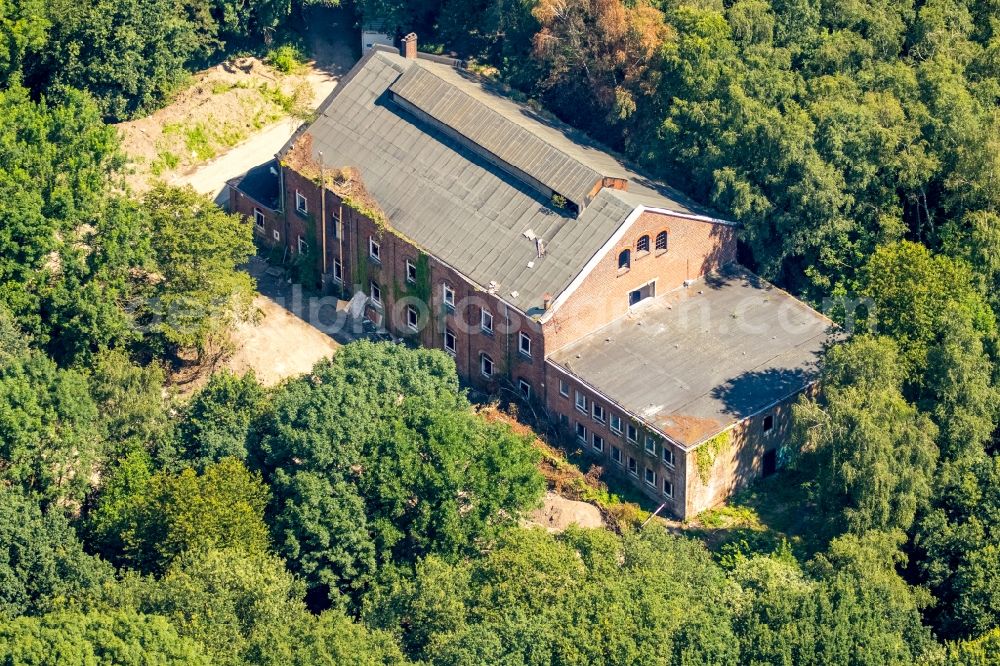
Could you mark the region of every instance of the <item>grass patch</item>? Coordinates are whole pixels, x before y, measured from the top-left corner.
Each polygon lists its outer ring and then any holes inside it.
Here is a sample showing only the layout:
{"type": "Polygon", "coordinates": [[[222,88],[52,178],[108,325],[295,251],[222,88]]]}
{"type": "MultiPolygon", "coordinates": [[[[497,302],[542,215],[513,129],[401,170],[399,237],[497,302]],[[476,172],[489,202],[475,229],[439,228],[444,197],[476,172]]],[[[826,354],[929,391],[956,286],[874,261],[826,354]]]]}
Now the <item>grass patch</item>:
{"type": "Polygon", "coordinates": [[[286,93],[277,85],[262,84],[257,88],[265,101],[279,108],[286,114],[302,118],[307,116],[310,112],[308,106],[312,93],[310,86],[306,83],[302,83],[290,93],[286,93]]]}
{"type": "Polygon", "coordinates": [[[687,529],[688,533],[703,540],[721,564],[730,566],[740,559],[757,554],[789,553],[804,562],[825,546],[820,536],[822,531],[817,524],[817,516],[808,498],[808,479],[799,471],[792,469],[782,471],[768,479],[760,480],[735,495],[723,506],[703,512],[690,522],[687,529]]]}
{"type": "Polygon", "coordinates": [[[192,157],[200,161],[204,161],[213,158],[217,152],[213,145],[211,133],[203,123],[198,123],[193,126],[186,128],[183,133],[185,147],[192,157]]]}
{"type": "Polygon", "coordinates": [[[269,51],[265,57],[265,62],[279,71],[285,74],[290,74],[298,72],[304,64],[305,58],[301,51],[297,47],[287,44],[278,47],[269,51]]]}
{"type": "Polygon", "coordinates": [[[216,141],[223,146],[227,148],[234,146],[242,141],[247,135],[246,131],[241,127],[230,123],[225,123],[221,129],[214,133],[216,141]]]}
{"type": "Polygon", "coordinates": [[[166,149],[160,149],[157,154],[156,158],[152,162],[150,168],[153,175],[158,176],[162,175],[166,171],[170,171],[176,169],[180,163],[180,157],[176,154],[166,149]]]}

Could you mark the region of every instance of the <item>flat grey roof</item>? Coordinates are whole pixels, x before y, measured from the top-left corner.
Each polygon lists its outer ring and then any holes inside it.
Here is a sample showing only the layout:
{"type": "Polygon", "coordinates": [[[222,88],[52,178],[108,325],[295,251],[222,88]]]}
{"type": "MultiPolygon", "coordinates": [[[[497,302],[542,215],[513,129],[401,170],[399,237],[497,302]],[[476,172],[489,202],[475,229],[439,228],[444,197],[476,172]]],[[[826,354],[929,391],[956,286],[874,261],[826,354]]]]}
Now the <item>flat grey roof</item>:
{"type": "MultiPolygon", "coordinates": [[[[463,94],[504,117],[521,113],[520,127],[532,126],[534,135],[565,148],[576,134],[554,122],[545,123],[531,110],[486,89],[477,79],[446,64],[375,50],[363,57],[320,108],[318,119],[286,145],[283,155],[304,135],[310,135],[314,160],[322,151],[327,167],[355,167],[365,187],[384,212],[392,228],[484,289],[496,282],[498,296],[530,315],[541,315],[544,294],[558,297],[636,207],[636,201],[615,190],[602,189],[578,217],[554,207],[551,201],[507,171],[394,101],[389,89],[413,68],[424,69],[446,84],[445,88],[461,87],[463,94]],[[537,258],[535,242],[524,234],[544,239],[545,256],[537,258]]],[[[676,198],[667,198],[668,188],[628,171],[630,190],[643,194],[645,202],[678,211],[702,213],[678,194],[676,198]]],[[[615,157],[581,143],[576,150],[588,153],[588,163],[603,159],[623,169],[615,157]]]]}
{"type": "Polygon", "coordinates": [[[629,412],[637,416],[685,447],[693,446],[809,385],[816,379],[820,354],[832,333],[832,322],[805,304],[741,268],[735,266],[724,274],[712,275],[635,307],[633,311],[598,331],[552,354],[548,359],[629,412]]]}

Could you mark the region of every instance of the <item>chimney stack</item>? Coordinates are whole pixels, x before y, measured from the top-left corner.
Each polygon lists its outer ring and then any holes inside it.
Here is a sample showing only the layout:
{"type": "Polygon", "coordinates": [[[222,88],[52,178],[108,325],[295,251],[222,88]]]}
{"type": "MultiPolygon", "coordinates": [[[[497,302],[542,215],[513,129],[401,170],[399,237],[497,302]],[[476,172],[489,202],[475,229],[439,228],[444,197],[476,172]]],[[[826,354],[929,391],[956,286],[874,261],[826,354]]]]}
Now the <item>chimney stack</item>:
{"type": "Polygon", "coordinates": [[[547,292],[543,294],[543,310],[548,311],[551,305],[552,297],[550,293],[547,292]]]}
{"type": "Polygon", "coordinates": [[[403,56],[407,59],[417,59],[417,36],[413,31],[402,38],[403,52],[403,56]]]}

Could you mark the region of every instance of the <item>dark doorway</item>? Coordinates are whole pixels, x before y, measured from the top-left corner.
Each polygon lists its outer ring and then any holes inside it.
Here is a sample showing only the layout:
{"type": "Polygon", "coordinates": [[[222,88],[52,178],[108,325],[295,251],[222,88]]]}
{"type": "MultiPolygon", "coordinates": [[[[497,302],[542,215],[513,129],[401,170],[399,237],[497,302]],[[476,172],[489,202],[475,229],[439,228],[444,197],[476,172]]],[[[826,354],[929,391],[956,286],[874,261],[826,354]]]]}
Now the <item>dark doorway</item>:
{"type": "Polygon", "coordinates": [[[772,449],[765,452],[763,457],[762,474],[763,477],[767,477],[775,473],[777,468],[777,464],[776,449],[772,449]]]}

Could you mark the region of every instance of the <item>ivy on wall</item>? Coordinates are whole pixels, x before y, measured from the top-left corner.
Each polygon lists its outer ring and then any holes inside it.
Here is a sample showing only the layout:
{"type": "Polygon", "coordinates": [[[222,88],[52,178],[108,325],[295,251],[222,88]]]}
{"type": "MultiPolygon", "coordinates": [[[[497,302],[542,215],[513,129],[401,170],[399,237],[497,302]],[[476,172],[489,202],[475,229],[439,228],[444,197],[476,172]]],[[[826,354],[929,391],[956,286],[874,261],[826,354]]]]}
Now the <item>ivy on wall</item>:
{"type": "Polygon", "coordinates": [[[703,485],[707,485],[711,477],[711,472],[718,455],[729,449],[732,443],[732,430],[725,430],[705,442],[695,450],[695,460],[699,477],[703,485]]]}

